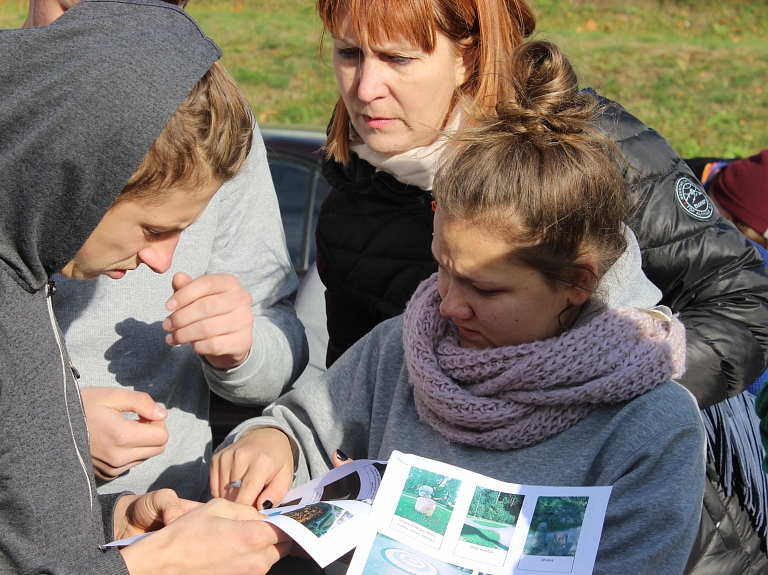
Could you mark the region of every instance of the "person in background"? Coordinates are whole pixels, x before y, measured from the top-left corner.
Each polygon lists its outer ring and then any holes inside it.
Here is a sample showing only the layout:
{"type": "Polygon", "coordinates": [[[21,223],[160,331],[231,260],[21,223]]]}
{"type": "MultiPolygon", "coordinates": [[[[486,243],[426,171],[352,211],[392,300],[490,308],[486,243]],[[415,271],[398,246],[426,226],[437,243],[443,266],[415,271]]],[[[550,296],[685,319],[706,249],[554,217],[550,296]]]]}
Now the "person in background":
{"type": "MultiPolygon", "coordinates": [[[[765,452],[768,447],[768,392],[765,388],[766,371],[744,393],[728,400],[727,407],[718,404],[703,411],[710,436],[710,444],[716,446],[714,455],[720,476],[730,478],[728,495],[736,494],[749,510],[753,523],[759,527],[762,547],[766,545],[768,498],[768,457],[765,452]],[[723,429],[738,429],[738,433],[724,434],[723,429]],[[729,423],[715,427],[715,421],[729,423]]],[[[729,220],[748,238],[752,241],[768,265],[768,173],[768,150],[764,150],[748,158],[735,160],[712,158],[702,164],[702,182],[721,215],[729,220]]]]}
{"type": "MultiPolygon", "coordinates": [[[[238,174],[223,185],[201,217],[180,239],[171,268],[161,275],[144,266],[118,282],[104,276],[86,284],[56,275],[57,291],[52,301],[73,361],[82,377],[78,380],[90,430],[91,454],[101,493],[143,492],[169,487],[188,499],[198,500],[207,496],[211,445],[208,389],[237,404],[268,405],[293,383],[307,364],[308,353],[304,330],[292,306],[299,285],[286,248],[278,204],[267,163],[265,145],[255,124],[252,149],[238,174]],[[123,412],[135,414],[133,419],[125,419],[123,412]]],[[[49,25],[79,0],[31,0],[26,27],[49,25]]]]}
{"type": "Polygon", "coordinates": [[[71,8],[53,26],[0,31],[0,318],[0,572],[4,575],[38,574],[121,575],[212,573],[231,574],[262,573],[291,547],[285,535],[260,520],[257,510],[221,500],[204,505],[180,498],[169,488],[143,495],[97,493],[89,452],[88,430],[71,361],[53,311],[54,273],[81,281],[104,275],[117,279],[143,264],[160,273],[168,269],[181,232],[194,224],[224,182],[234,177],[247,157],[253,136],[251,110],[234,81],[217,62],[221,51],[181,9],[149,0],[87,0],[71,8]],[[154,535],[121,550],[100,548],[106,541],[155,531],[154,535]]]}
{"type": "Polygon", "coordinates": [[[768,148],[746,159],[716,162],[705,168],[702,180],[711,198],[722,215],[734,224],[744,235],[764,249],[768,247],[768,177],[768,148]]]}
{"type": "MultiPolygon", "coordinates": [[[[738,526],[738,532],[745,534],[756,533],[743,538],[754,551],[759,560],[752,566],[746,557],[731,556],[727,565],[720,565],[725,573],[756,573],[768,570],[764,556],[768,531],[768,481],[765,450],[767,424],[765,417],[768,407],[766,394],[760,394],[768,375],[768,369],[753,382],[744,392],[701,410],[708,437],[708,454],[712,470],[717,472],[718,482],[708,483],[705,495],[705,508],[721,510],[710,516],[730,517],[730,523],[738,526]]],[[[768,223],[768,149],[746,159],[694,158],[685,160],[702,183],[721,216],[732,222],[753,244],[768,265],[767,243],[765,236],[768,223]]],[[[702,545],[708,545],[709,534],[718,532],[722,527],[709,522],[703,525],[702,545]]]]}
{"type": "MultiPolygon", "coordinates": [[[[334,37],[333,62],[341,94],[330,123],[323,172],[332,187],[323,204],[317,226],[318,272],[326,288],[329,340],[328,365],[380,321],[401,314],[416,285],[437,269],[429,250],[432,231],[431,182],[440,161],[441,135],[471,121],[462,114],[463,103],[493,108],[508,79],[505,56],[536,28],[535,16],[524,0],[462,0],[458,3],[424,0],[318,0],[317,9],[326,31],[334,37]]],[[[638,208],[631,225],[640,240],[645,274],[663,291],[663,303],[681,314],[688,331],[688,368],[682,381],[705,407],[739,393],[764,371],[768,354],[768,274],[757,252],[729,222],[720,218],[687,166],[661,136],[622,109],[605,116],[606,125],[629,162],[628,182],[643,181],[643,185],[631,187],[638,208]]]]}
{"type": "Polygon", "coordinates": [[[212,488],[234,496],[227,484],[239,477],[259,507],[279,501],[293,482],[300,484],[329,470],[337,449],[354,458],[388,459],[394,450],[421,455],[513,483],[568,486],[607,485],[613,486],[594,568],[595,575],[638,574],[681,575],[698,529],[704,481],[704,433],[694,397],[675,381],[685,368],[685,327],[666,307],[654,307],[662,294],[642,273],[639,246],[629,227],[629,203],[620,155],[601,127],[604,109],[596,96],[579,91],[575,72],[559,50],[549,43],[534,42],[519,47],[509,59],[515,78],[509,97],[499,101],[495,112],[466,133],[458,132],[433,180],[436,209],[432,248],[439,270],[419,285],[404,314],[379,324],[317,379],[294,389],[265,410],[265,416],[243,423],[226,441],[230,444],[213,456],[212,488]]]}

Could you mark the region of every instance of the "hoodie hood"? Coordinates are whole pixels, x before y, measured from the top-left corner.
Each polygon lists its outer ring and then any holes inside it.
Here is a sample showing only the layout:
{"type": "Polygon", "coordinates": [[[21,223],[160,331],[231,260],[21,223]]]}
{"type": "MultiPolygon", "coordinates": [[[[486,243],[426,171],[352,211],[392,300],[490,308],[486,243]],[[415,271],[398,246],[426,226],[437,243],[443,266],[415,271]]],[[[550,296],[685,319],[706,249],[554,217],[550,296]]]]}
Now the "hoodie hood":
{"type": "Polygon", "coordinates": [[[220,57],[220,50],[187,14],[169,4],[147,0],[84,0],[47,27],[0,31],[0,266],[26,290],[33,293],[43,287],[52,273],[58,272],[74,257],[118,195],[174,112],[211,65],[220,57]]]}

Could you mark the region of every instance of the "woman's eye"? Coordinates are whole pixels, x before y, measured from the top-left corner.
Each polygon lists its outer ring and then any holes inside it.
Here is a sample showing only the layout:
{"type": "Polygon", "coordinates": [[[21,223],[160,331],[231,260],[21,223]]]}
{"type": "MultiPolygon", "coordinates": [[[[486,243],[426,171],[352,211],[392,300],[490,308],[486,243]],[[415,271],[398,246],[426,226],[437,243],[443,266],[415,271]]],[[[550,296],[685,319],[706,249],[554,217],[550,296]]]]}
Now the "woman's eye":
{"type": "Polygon", "coordinates": [[[385,55],[384,58],[389,62],[393,64],[407,64],[411,62],[412,58],[404,56],[394,55],[385,55]]]}
{"type": "Polygon", "coordinates": [[[487,290],[476,287],[474,288],[476,291],[481,297],[489,298],[494,296],[498,294],[500,290],[487,290]]]}
{"type": "Polygon", "coordinates": [[[360,56],[360,48],[341,48],[336,50],[339,57],[343,60],[347,60],[358,59],[360,56]]]}

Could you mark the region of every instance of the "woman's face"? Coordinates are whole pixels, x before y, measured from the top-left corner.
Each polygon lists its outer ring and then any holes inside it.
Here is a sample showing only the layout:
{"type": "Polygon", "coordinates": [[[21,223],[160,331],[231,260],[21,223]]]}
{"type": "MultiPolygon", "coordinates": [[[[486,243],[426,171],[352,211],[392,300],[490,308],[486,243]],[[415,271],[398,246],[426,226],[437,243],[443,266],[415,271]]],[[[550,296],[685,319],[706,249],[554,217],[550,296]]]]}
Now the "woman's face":
{"type": "Polygon", "coordinates": [[[573,287],[553,288],[537,270],[512,263],[507,256],[516,247],[500,238],[497,232],[465,224],[459,221],[443,219],[438,208],[435,217],[432,251],[438,264],[438,290],[442,300],[440,311],[443,316],[451,318],[458,327],[461,348],[483,349],[522,344],[545,339],[558,335],[574,322],[579,307],[587,298],[586,293],[573,287]]]}
{"type": "Polygon", "coordinates": [[[433,53],[429,54],[405,41],[389,41],[379,46],[369,46],[357,36],[349,17],[345,17],[334,38],[334,50],[333,63],[342,98],[349,113],[353,127],[363,140],[372,150],[386,154],[398,153],[431,143],[436,139],[437,131],[443,128],[450,109],[455,89],[466,81],[470,72],[461,56],[456,55],[450,42],[444,35],[438,33],[436,47],[433,53]]]}

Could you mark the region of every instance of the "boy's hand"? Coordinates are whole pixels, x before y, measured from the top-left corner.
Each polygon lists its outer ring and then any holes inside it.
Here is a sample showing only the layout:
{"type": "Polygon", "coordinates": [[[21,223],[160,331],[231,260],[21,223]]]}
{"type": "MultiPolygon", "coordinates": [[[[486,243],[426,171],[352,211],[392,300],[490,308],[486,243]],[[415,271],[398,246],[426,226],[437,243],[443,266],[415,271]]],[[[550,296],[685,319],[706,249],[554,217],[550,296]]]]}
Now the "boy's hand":
{"type": "Polygon", "coordinates": [[[138,496],[128,495],[121,497],[116,504],[114,512],[114,540],[131,537],[160,529],[186,513],[204,504],[180,498],[172,489],[162,489],[138,496]]]}
{"type": "Polygon", "coordinates": [[[219,369],[229,369],[240,365],[247,357],[251,349],[253,319],[251,295],[241,286],[235,276],[228,274],[218,274],[204,275],[194,280],[186,273],[178,273],[173,276],[172,284],[175,292],[165,305],[172,313],[163,322],[163,328],[169,333],[165,340],[171,345],[191,343],[194,351],[205,357],[210,364],[219,369]]]}
{"type": "Polygon", "coordinates": [[[136,465],[163,452],[168,439],[168,432],[164,421],[167,416],[166,410],[155,402],[147,393],[120,388],[82,388],[80,391],[90,435],[90,450],[95,474],[101,479],[111,480],[136,465]],[[139,420],[128,420],[123,417],[122,412],[130,412],[139,414],[139,420]]]}
{"type": "MultiPolygon", "coordinates": [[[[286,534],[272,524],[262,521],[264,516],[252,507],[237,504],[220,499],[214,499],[206,504],[179,515],[179,509],[168,502],[163,510],[163,516],[173,514],[174,508],[177,513],[174,521],[153,535],[124,548],[120,551],[131,575],[153,575],[160,573],[167,575],[186,575],[193,573],[200,575],[234,575],[238,574],[263,575],[281,557],[285,556],[291,549],[291,540],[286,534]]],[[[185,500],[178,500],[183,507],[185,500]]]]}
{"type": "Polygon", "coordinates": [[[214,455],[211,462],[210,485],[212,495],[248,505],[252,505],[260,509],[268,509],[277,504],[289,490],[293,480],[294,461],[289,439],[283,432],[275,428],[260,428],[244,432],[239,440],[214,455]],[[233,482],[241,486],[232,486],[233,482]]]}

